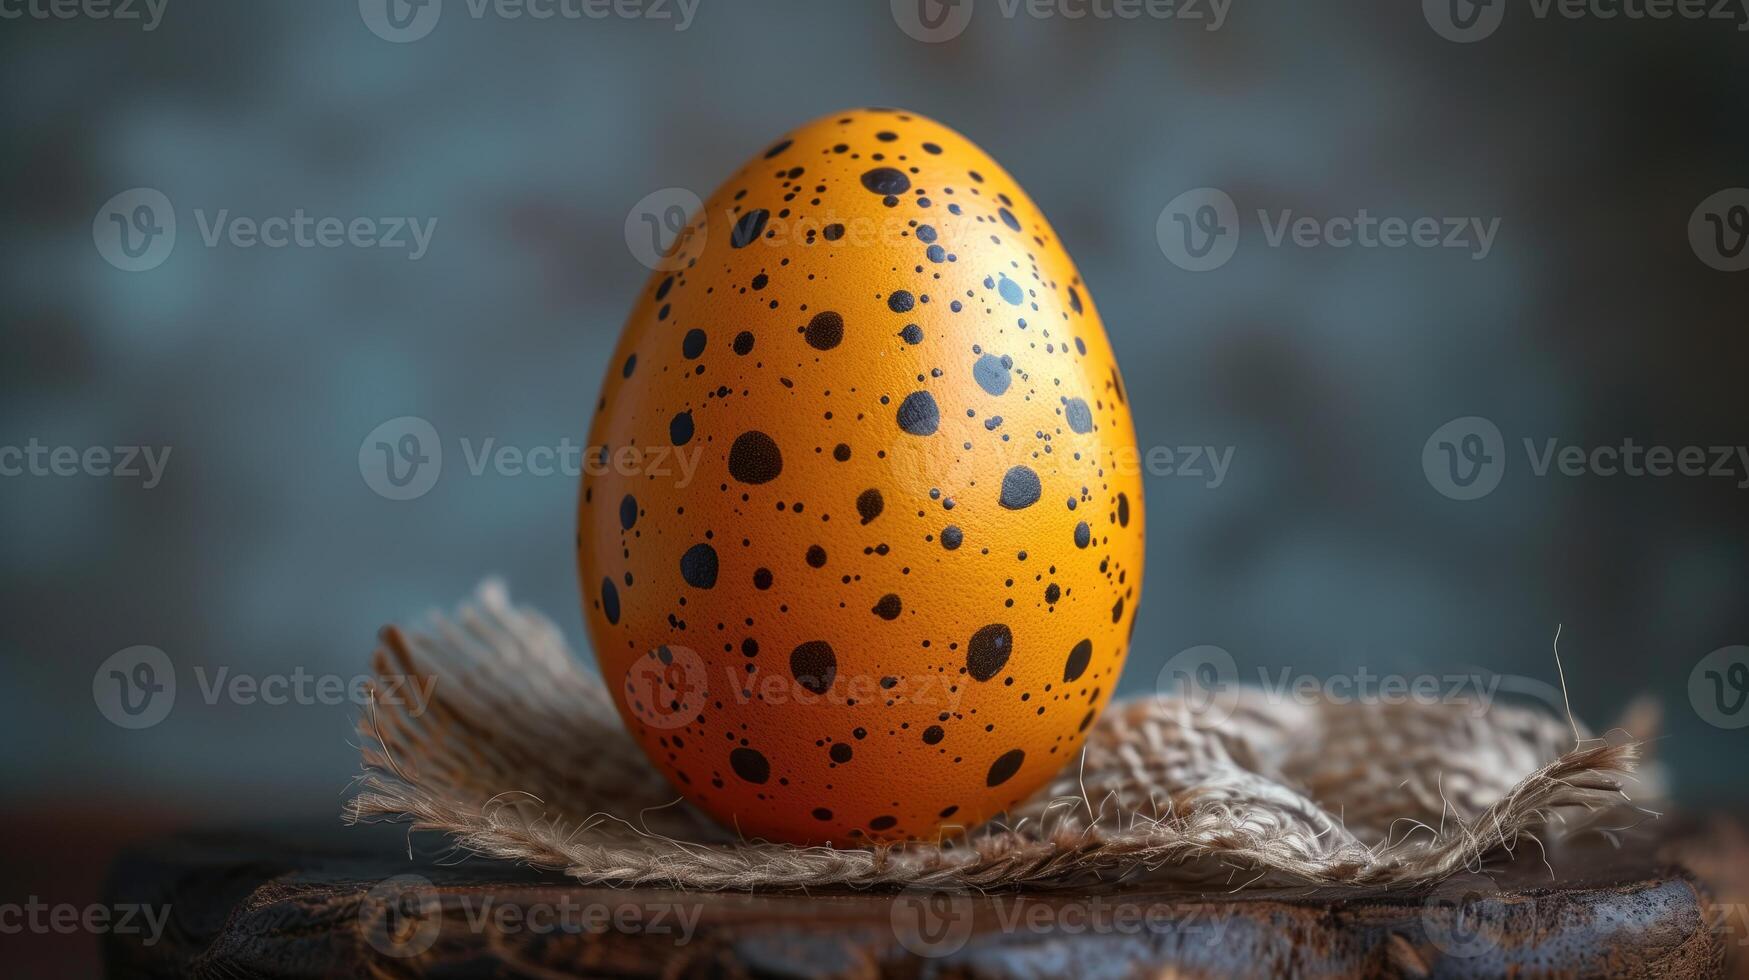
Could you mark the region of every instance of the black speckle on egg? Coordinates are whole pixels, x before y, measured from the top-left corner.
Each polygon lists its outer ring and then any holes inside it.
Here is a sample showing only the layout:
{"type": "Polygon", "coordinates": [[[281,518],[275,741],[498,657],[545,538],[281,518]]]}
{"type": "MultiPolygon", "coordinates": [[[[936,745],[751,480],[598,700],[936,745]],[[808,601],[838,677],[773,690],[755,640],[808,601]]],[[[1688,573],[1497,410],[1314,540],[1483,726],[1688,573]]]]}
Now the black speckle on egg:
{"type": "Polygon", "coordinates": [[[604,578],[601,587],[601,604],[604,615],[611,625],[615,625],[619,622],[621,611],[620,603],[617,589],[610,578],[604,578]]]}
{"type": "Polygon", "coordinates": [[[1077,397],[1064,399],[1064,411],[1065,417],[1071,429],[1078,434],[1084,434],[1092,431],[1093,425],[1092,415],[1088,405],[1083,399],[1077,397]]]}
{"type": "Polygon", "coordinates": [[[708,339],[704,330],[695,328],[684,334],[682,349],[683,355],[688,359],[696,359],[703,353],[708,339]]]}
{"type": "Polygon", "coordinates": [[[771,159],[782,153],[792,145],[792,140],[785,139],[772,146],[764,155],[764,159],[771,159]]]}
{"type": "Polygon", "coordinates": [[[731,232],[731,247],[737,249],[742,248],[756,240],[763,231],[769,218],[769,211],[765,209],[757,209],[742,216],[734,225],[731,232]]]}
{"type": "Polygon", "coordinates": [[[735,337],[732,344],[732,348],[737,355],[744,356],[752,351],[755,341],[754,335],[749,331],[741,331],[735,337]]]}
{"type": "Polygon", "coordinates": [[[731,475],[739,482],[749,484],[763,484],[776,478],[782,471],[783,465],[781,453],[777,444],[770,436],[760,430],[750,430],[737,437],[730,450],[728,465],[731,475]]]}
{"type": "Polygon", "coordinates": [[[983,390],[994,396],[1005,394],[1012,382],[1009,359],[986,353],[978,358],[973,367],[974,378],[983,390]]]}
{"type": "Polygon", "coordinates": [[[1118,519],[1120,526],[1127,527],[1130,517],[1130,511],[1129,502],[1126,494],[1120,492],[1118,495],[1118,519]]]}
{"type": "Polygon", "coordinates": [[[1012,653],[1013,639],[1011,628],[1004,624],[992,624],[979,628],[967,643],[967,671],[977,681],[988,681],[996,675],[1008,661],[1012,653]]]}
{"type": "Polygon", "coordinates": [[[1122,617],[1124,609],[1124,599],[1120,596],[1116,601],[1112,610],[1112,621],[1114,624],[1119,623],[1122,617]]]}
{"type": "Polygon", "coordinates": [[[829,809],[823,807],[819,807],[812,810],[812,815],[816,820],[823,821],[829,821],[833,819],[833,812],[829,809]]]}
{"type": "Polygon", "coordinates": [[[795,647],[790,656],[789,663],[792,676],[805,689],[816,694],[824,694],[830,689],[836,676],[837,662],[833,648],[823,640],[806,641],[795,647]]]}
{"type": "Polygon", "coordinates": [[[805,336],[807,344],[818,350],[827,351],[837,347],[842,341],[844,333],[844,321],[839,313],[832,311],[822,311],[814,316],[806,327],[805,336]]]}
{"type": "Polygon", "coordinates": [[[891,311],[897,313],[908,313],[915,307],[915,298],[912,293],[906,290],[901,289],[893,292],[888,299],[888,306],[891,311]]]}
{"type": "Polygon", "coordinates": [[[878,488],[869,488],[857,496],[856,507],[863,525],[867,525],[882,513],[884,506],[884,499],[878,488]]]}
{"type": "Polygon", "coordinates": [[[963,532],[958,526],[950,525],[943,529],[940,536],[943,547],[948,550],[957,550],[963,544],[963,532]]]}
{"type": "Polygon", "coordinates": [[[756,588],[763,591],[771,587],[773,580],[773,574],[768,568],[760,567],[754,573],[753,580],[756,588]]]}
{"type": "Polygon", "coordinates": [[[709,589],[715,585],[718,574],[718,557],[714,548],[708,543],[693,544],[680,558],[680,568],[683,579],[694,588],[709,589]]]}
{"type": "Polygon", "coordinates": [[[999,216],[1005,225],[1014,231],[1021,231],[1021,225],[1012,213],[1005,207],[1001,207],[998,211],[999,216]]]}
{"type": "Polygon", "coordinates": [[[1084,521],[1078,522],[1074,530],[1074,541],[1077,547],[1084,549],[1090,544],[1090,526],[1084,521]]]}
{"type": "Polygon", "coordinates": [[[670,421],[669,430],[671,443],[676,446],[684,445],[692,439],[695,430],[693,418],[690,411],[685,411],[676,414],[670,421]]]}
{"type": "Polygon", "coordinates": [[[619,515],[622,528],[626,530],[632,529],[638,519],[638,505],[634,495],[626,494],[622,499],[619,508],[619,515]]]}
{"type": "Polygon", "coordinates": [[[922,734],[922,739],[926,744],[933,745],[940,743],[943,739],[945,734],[944,729],[938,725],[931,725],[926,728],[922,734]]]}
{"type": "Polygon", "coordinates": [[[845,226],[840,223],[834,223],[826,226],[822,229],[822,236],[828,241],[837,241],[842,238],[845,233],[845,226]]]}
{"type": "Polygon", "coordinates": [[[637,358],[635,353],[627,356],[622,369],[622,377],[628,378],[631,377],[636,368],[637,358]]]}
{"type": "Polygon", "coordinates": [[[925,391],[918,391],[907,395],[898,409],[897,418],[900,428],[907,433],[918,436],[929,436],[937,431],[939,424],[939,412],[937,404],[931,394],[925,391]]]}
{"type": "Polygon", "coordinates": [[[899,336],[909,344],[914,345],[921,343],[924,337],[923,331],[918,324],[908,324],[899,332],[899,336]]]}
{"type": "Polygon", "coordinates": [[[853,749],[849,744],[840,742],[832,745],[828,751],[829,756],[833,762],[840,764],[847,764],[853,757],[853,749]]]}
{"type": "Polygon", "coordinates": [[[890,621],[896,619],[902,611],[902,604],[899,595],[889,593],[881,598],[873,608],[872,611],[883,619],[890,621]]]}
{"type": "Polygon", "coordinates": [[[871,820],[869,824],[869,829],[877,831],[883,831],[891,828],[896,825],[897,821],[896,817],[889,815],[882,815],[871,820]]]}
{"type": "Polygon", "coordinates": [[[993,787],[1003,784],[1018,771],[1025,759],[1025,752],[1020,749],[1013,749],[1000,756],[990,767],[986,781],[986,786],[993,787]]]}
{"type": "Polygon", "coordinates": [[[1092,653],[1092,644],[1090,639],[1083,639],[1072,648],[1065,662],[1063,676],[1063,681],[1067,683],[1075,681],[1081,677],[1089,665],[1092,653]]]}
{"type": "Polygon", "coordinates": [[[816,544],[811,546],[807,549],[806,556],[806,561],[811,567],[818,568],[823,567],[827,560],[827,554],[825,550],[822,546],[816,544]]]}
{"type": "Polygon", "coordinates": [[[1005,276],[1000,277],[998,285],[998,292],[1005,301],[1012,305],[1019,305],[1023,299],[1023,293],[1019,284],[1005,276]]]}
{"type": "Polygon", "coordinates": [[[1001,507],[1012,510],[1023,509],[1030,506],[1038,500],[1042,491],[1039,476],[1029,467],[1022,464],[1011,467],[1003,477],[1000,497],[1001,507]]]}
{"type": "Polygon", "coordinates": [[[895,195],[902,194],[910,188],[910,179],[901,171],[888,167],[880,167],[869,170],[862,175],[861,182],[866,189],[874,193],[884,195],[895,195]]]}
{"type": "Polygon", "coordinates": [[[730,766],[737,776],[750,783],[763,784],[770,778],[770,765],[765,756],[757,750],[746,747],[738,747],[730,752],[730,766]]]}

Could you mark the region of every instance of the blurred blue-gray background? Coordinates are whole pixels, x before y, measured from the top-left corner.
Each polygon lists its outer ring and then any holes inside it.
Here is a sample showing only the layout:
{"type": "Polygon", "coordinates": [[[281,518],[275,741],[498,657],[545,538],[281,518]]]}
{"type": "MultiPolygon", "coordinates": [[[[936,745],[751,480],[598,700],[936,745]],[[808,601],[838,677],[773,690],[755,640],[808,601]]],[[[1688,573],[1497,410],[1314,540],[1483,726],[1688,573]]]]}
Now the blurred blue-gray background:
{"type": "Polygon", "coordinates": [[[170,448],[160,480],[31,471],[0,477],[0,625],[8,683],[0,687],[0,805],[15,816],[95,811],[138,820],[337,813],[356,763],[351,705],[206,703],[190,672],[359,674],[381,624],[454,602],[494,572],[583,644],[572,549],[575,479],[468,472],[460,440],[526,448],[581,441],[609,350],[647,272],[626,246],[626,216],[649,193],[678,186],[702,195],[790,126],[849,105],[904,106],[954,125],[1006,165],[1052,219],[1094,293],[1127,376],[1143,446],[1232,447],[1226,478],[1150,477],[1147,584],[1125,690],[1148,691],[1166,658],[1200,643],[1229,649],[1245,674],[1290,667],[1297,673],[1498,671],[1554,683],[1557,623],[1573,709],[1600,728],[1640,693],[1664,703],[1663,755],[1689,801],[1740,796],[1748,730],[1711,724],[1690,697],[1690,672],[1711,650],[1749,643],[1749,466],[1736,458],[1729,476],[1535,475],[1522,445],[1734,447],[1749,443],[1749,274],[1710,266],[1696,208],[1713,197],[1723,265],[1746,198],[1714,195],[1749,184],[1749,38],[1735,21],[1538,17],[1515,5],[1489,37],[1456,41],[1431,4],[1233,2],[1183,4],[1171,18],[1040,17],[1000,0],[977,0],[956,37],[919,41],[886,0],[635,4],[646,16],[564,16],[579,3],[491,6],[448,0],[400,33],[353,0],[169,0],[156,22],[26,15],[1,21],[6,203],[0,446],[170,448]],[[1271,244],[1257,213],[1499,220],[1489,249],[1271,244]],[[427,248],[208,246],[201,228],[226,217],[408,218],[435,223],[427,248]],[[165,651],[183,686],[170,716],[137,732],[112,724],[94,702],[93,673],[115,652],[143,643],[165,651]],[[358,463],[366,434],[398,416],[423,417],[442,435],[446,469],[430,493],[402,502],[372,492],[358,463]],[[1163,207],[1203,186],[1235,200],[1241,227],[1233,259],[1206,273],[1175,266],[1155,234],[1163,207]],[[1423,468],[1423,449],[1441,425],[1472,415],[1499,428],[1508,465],[1493,493],[1453,500],[1423,468]],[[160,191],[179,224],[173,250],[136,272],[103,239],[112,197],[138,187],[160,191]]]}

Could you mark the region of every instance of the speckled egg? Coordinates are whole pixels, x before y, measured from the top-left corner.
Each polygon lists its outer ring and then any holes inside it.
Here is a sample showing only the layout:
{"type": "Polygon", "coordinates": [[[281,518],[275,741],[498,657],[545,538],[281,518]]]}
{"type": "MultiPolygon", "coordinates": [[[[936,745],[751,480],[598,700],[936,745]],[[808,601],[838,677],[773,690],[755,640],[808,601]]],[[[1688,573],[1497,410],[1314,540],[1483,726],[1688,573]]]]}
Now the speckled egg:
{"type": "Polygon", "coordinates": [[[1142,581],[1144,527],[1140,461],[1118,366],[1087,287],[1042,212],[1005,170],[959,132],[911,112],[866,109],[825,116],[762,148],[703,205],[641,294],[615,349],[591,426],[576,539],[588,629],[600,665],[632,734],[685,797],[749,839],[844,844],[923,838],[993,817],[1031,794],[1076,757],[1085,734],[1111,696],[1127,651],[1142,581]]]}

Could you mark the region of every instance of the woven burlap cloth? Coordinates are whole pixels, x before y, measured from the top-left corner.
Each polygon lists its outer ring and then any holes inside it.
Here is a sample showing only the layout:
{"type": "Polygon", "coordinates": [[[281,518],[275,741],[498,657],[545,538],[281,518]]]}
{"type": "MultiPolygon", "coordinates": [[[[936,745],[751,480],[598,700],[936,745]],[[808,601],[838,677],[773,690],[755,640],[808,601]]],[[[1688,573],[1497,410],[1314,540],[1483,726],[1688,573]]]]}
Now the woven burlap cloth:
{"type": "Polygon", "coordinates": [[[386,627],[373,660],[376,692],[359,719],[363,772],[345,814],[350,821],[397,820],[447,836],[463,851],[560,870],[583,882],[727,889],[950,885],[986,889],[1076,887],[1140,880],[1202,886],[1414,883],[1473,869],[1525,847],[1545,853],[1576,833],[1612,833],[1646,822],[1657,787],[1633,776],[1641,742],[1622,734],[1599,740],[1546,705],[1493,703],[1481,714],[1474,703],[1397,703],[1266,698],[1262,689],[1237,688],[1215,724],[1176,696],[1115,701],[1091,731],[1084,750],[1045,789],[1000,821],[943,834],[940,840],[882,847],[800,847],[740,839],[682,801],[625,730],[599,675],[572,652],[554,623],[512,603],[504,586],[490,580],[452,614],[433,614],[415,627],[386,627]]]}

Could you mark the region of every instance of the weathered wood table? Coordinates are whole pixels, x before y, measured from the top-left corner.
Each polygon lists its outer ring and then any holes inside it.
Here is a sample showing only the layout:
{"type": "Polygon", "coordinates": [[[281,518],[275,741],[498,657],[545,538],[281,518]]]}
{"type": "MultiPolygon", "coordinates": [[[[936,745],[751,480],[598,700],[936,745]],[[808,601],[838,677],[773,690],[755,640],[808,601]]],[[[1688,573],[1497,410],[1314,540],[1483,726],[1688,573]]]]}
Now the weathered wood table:
{"type": "Polygon", "coordinates": [[[1322,977],[1721,976],[1737,939],[1694,874],[1659,860],[1651,847],[1622,851],[1600,847],[1563,858],[1554,880],[1533,847],[1495,878],[1459,877],[1432,889],[1191,892],[1138,888],[1111,894],[983,894],[921,889],[892,894],[840,893],[745,895],[581,887],[558,875],[473,859],[444,866],[441,854],[407,858],[407,838],[395,828],[373,827],[303,836],[186,834],[132,851],[114,869],[107,900],[170,906],[168,933],[150,945],[137,936],[107,936],[105,962],[114,976],[380,976],[841,977],[1276,976],[1322,977]]]}

